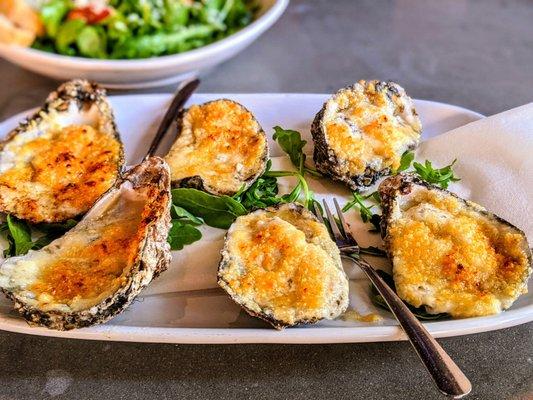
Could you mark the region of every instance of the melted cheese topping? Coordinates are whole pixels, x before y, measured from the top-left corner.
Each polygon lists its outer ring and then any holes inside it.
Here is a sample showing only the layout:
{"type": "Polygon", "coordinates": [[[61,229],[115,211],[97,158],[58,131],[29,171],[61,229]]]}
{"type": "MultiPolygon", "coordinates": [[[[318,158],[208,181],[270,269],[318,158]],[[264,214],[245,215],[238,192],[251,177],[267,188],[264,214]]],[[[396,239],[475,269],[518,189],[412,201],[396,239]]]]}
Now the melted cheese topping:
{"type": "Polygon", "coordinates": [[[40,309],[46,310],[56,308],[58,304],[68,306],[69,310],[76,311],[88,308],[97,304],[127,282],[127,276],[139,253],[139,247],[143,237],[143,220],[147,213],[145,197],[122,195],[115,200],[98,219],[96,224],[93,220],[91,226],[69,232],[62,246],[55,251],[52,256],[39,263],[39,271],[34,282],[28,288],[33,294],[40,309]]]}
{"type": "Polygon", "coordinates": [[[276,320],[291,324],[301,320],[321,319],[335,312],[340,303],[336,303],[347,288],[347,281],[340,263],[339,253],[323,225],[316,221],[303,218],[293,211],[286,210],[275,214],[271,212],[256,212],[244,217],[240,217],[230,231],[227,245],[233,261],[225,269],[223,277],[231,291],[240,299],[242,304],[256,312],[265,313],[276,320]]]}
{"type": "Polygon", "coordinates": [[[73,125],[60,129],[56,129],[22,143],[15,141],[6,145],[3,151],[11,153],[12,161],[7,169],[2,167],[0,174],[0,210],[13,213],[22,218],[35,222],[50,222],[64,220],[86,212],[104,192],[108,190],[116,180],[121,149],[120,144],[117,139],[86,125],[73,125]]]}
{"type": "Polygon", "coordinates": [[[420,136],[421,126],[407,96],[389,98],[386,89],[378,90],[372,82],[366,83],[362,80],[359,84],[361,90],[341,90],[328,103],[324,117],[324,124],[323,128],[329,145],[339,160],[339,167],[343,173],[354,175],[362,174],[368,166],[376,170],[388,168],[397,169],[400,165],[401,155],[411,146],[416,144],[420,136]]]}
{"type": "Polygon", "coordinates": [[[214,188],[223,193],[236,193],[245,181],[253,177],[262,170],[266,139],[259,125],[254,119],[252,114],[238,104],[227,100],[218,100],[198,106],[194,105],[188,110],[184,119],[182,131],[165,159],[171,168],[171,177],[173,182],[196,176],[200,176],[204,182],[204,186],[214,188]]]}
{"type": "Polygon", "coordinates": [[[515,299],[525,290],[524,277],[528,269],[527,255],[523,249],[524,241],[523,236],[481,214],[465,207],[460,201],[453,197],[426,190],[420,190],[411,198],[401,217],[393,221],[389,228],[390,244],[393,256],[394,278],[399,296],[415,306],[427,305],[435,313],[446,312],[455,317],[467,317],[494,314],[510,306],[515,299]]]}

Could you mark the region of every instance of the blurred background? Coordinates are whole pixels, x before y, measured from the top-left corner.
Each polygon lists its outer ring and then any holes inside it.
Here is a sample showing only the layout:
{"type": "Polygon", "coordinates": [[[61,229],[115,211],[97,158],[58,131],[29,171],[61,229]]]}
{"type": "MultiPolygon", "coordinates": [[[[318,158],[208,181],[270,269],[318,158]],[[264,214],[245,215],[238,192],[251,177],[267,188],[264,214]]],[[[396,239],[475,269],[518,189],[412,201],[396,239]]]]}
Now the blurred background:
{"type": "MultiPolygon", "coordinates": [[[[394,1],[318,0],[292,0],[286,12],[274,26],[244,51],[206,76],[199,91],[206,92],[303,92],[330,93],[359,79],[390,79],[399,82],[412,97],[452,103],[486,114],[499,112],[532,100],[533,76],[533,3],[529,0],[455,0],[433,1],[398,0],[394,1]]],[[[56,86],[56,82],[25,71],[0,59],[0,118],[39,104],[44,96],[56,86]]],[[[143,91],[148,92],[174,91],[174,86],[143,91]]]]}

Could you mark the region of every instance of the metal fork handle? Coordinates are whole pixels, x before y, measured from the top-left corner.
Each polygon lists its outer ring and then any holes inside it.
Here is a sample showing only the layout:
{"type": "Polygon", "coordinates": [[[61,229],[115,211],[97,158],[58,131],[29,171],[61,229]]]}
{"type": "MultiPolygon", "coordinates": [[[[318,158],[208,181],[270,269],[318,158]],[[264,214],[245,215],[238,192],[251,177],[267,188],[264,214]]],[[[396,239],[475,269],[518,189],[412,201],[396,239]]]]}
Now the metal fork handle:
{"type": "Polygon", "coordinates": [[[365,273],[381,295],[400,324],[418,355],[434,380],[439,390],[446,395],[452,398],[459,399],[471,392],[472,386],[469,380],[460,369],[408,308],[405,304],[398,296],[378,274],[374,268],[364,260],[348,255],[342,255],[355,262],[365,273]]]}
{"type": "Polygon", "coordinates": [[[176,117],[178,113],[189,98],[199,85],[201,81],[198,79],[194,79],[185,83],[181,86],[179,88],[175,94],[173,99],[162,120],[154,137],[148,151],[143,159],[146,160],[154,155],[159,145],[169,128],[171,124],[176,117]]]}

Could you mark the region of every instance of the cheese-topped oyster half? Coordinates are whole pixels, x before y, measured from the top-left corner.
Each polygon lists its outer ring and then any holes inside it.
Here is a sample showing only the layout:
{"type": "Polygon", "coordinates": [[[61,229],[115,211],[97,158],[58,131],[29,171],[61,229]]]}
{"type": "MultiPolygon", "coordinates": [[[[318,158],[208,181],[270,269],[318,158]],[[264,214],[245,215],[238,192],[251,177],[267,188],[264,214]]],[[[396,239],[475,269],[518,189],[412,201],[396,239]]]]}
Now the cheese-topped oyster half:
{"type": "Polygon", "coordinates": [[[38,251],[30,251],[26,255],[6,259],[0,267],[0,289],[15,302],[15,308],[31,325],[41,325],[52,329],[65,330],[83,327],[107,321],[125,309],[139,293],[156,276],[167,268],[170,260],[170,249],[167,238],[170,227],[170,175],[167,164],[160,158],[154,156],[126,172],[121,180],[99,200],[77,225],[60,238],[38,251]]]}
{"type": "Polygon", "coordinates": [[[383,181],[379,188],[383,208],[382,229],[387,249],[393,265],[393,275],[398,294],[404,300],[416,307],[424,306],[429,313],[447,313],[453,317],[469,317],[495,314],[510,307],[520,295],[527,292],[527,282],[531,272],[531,254],[526,236],[521,230],[475,203],[465,200],[450,192],[422,181],[411,174],[400,174],[383,181]]]}
{"type": "Polygon", "coordinates": [[[243,188],[247,188],[264,172],[268,158],[268,146],[266,136],[262,128],[251,112],[239,103],[226,99],[221,99],[198,105],[194,105],[182,112],[178,119],[178,137],[165,158],[171,169],[172,187],[189,187],[199,189],[215,195],[233,195],[243,188]]]}
{"type": "Polygon", "coordinates": [[[333,179],[345,183],[353,190],[360,191],[373,184],[379,177],[387,175],[399,167],[402,154],[406,151],[417,148],[422,128],[412,100],[398,84],[392,82],[370,81],[362,80],[352,86],[341,89],[328,100],[315,118],[311,130],[314,143],[314,161],[319,171],[333,179]]]}
{"type": "Polygon", "coordinates": [[[61,85],[58,89],[50,94],[42,108],[12,131],[4,141],[0,143],[0,211],[34,223],[47,222],[60,222],[86,213],[100,196],[113,186],[122,169],[124,161],[123,148],[115,123],[112,109],[104,90],[96,85],[83,80],[74,80],[61,85]]]}
{"type": "Polygon", "coordinates": [[[331,239],[327,229],[310,211],[299,205],[291,203],[255,211],[245,216],[238,217],[227,233],[218,272],[218,283],[245,311],[268,322],[278,329],[299,324],[313,323],[323,319],[334,319],[346,310],[348,303],[348,280],[343,269],[338,248],[331,239]]]}

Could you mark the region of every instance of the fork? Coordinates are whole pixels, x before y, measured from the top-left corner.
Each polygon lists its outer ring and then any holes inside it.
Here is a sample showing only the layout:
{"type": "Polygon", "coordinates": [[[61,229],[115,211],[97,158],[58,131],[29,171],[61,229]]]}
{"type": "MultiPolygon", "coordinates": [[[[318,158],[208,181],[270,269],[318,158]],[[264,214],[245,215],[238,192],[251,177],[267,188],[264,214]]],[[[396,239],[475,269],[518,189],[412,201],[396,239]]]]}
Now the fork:
{"type": "MultiPolygon", "coordinates": [[[[381,295],[400,324],[418,355],[432,377],[438,388],[442,393],[456,400],[467,395],[472,389],[471,383],[461,370],[419,321],[399,297],[377,273],[375,269],[364,259],[354,256],[359,250],[359,246],[351,234],[338,202],[334,197],[334,203],[337,213],[337,222],[324,199],[323,203],[330,226],[330,233],[340,251],[341,256],[350,260],[360,267],[381,295]]],[[[315,202],[315,213],[320,221],[325,224],[321,211],[315,202]]]]}

